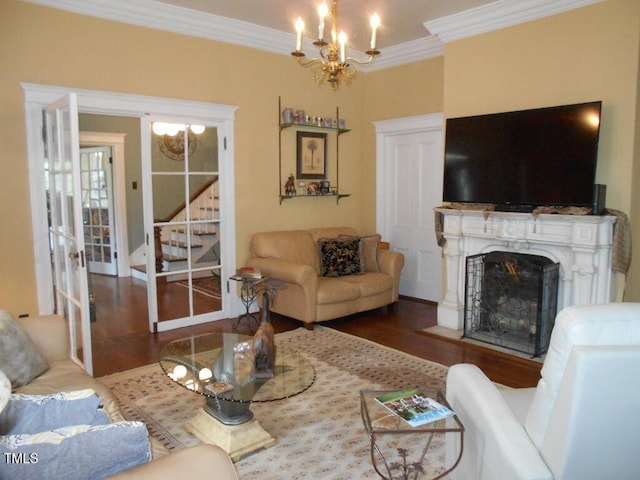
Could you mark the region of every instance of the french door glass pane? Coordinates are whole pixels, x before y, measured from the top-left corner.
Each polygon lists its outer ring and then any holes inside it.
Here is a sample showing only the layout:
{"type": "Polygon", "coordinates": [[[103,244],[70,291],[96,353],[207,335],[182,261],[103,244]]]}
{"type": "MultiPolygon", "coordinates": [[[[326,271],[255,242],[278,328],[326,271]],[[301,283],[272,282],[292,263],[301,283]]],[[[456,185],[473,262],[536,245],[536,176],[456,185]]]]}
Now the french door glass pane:
{"type": "Polygon", "coordinates": [[[192,128],[181,124],[177,131],[161,134],[152,134],[152,175],[151,179],[157,267],[156,277],[158,321],[177,320],[222,310],[222,294],[220,286],[220,206],[218,176],[218,141],[217,129],[212,127],[192,128]]]}

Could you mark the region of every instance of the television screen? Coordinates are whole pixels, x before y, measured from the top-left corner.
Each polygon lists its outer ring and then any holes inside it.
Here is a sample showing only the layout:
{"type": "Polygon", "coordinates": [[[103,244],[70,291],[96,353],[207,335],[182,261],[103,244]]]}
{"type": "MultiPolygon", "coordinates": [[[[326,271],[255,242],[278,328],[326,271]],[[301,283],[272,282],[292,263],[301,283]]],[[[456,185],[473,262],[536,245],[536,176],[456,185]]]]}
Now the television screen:
{"type": "Polygon", "coordinates": [[[449,119],[446,123],[443,201],[450,202],[489,203],[507,210],[528,211],[538,206],[592,206],[597,159],[601,105],[600,101],[588,103],[449,119]]]}

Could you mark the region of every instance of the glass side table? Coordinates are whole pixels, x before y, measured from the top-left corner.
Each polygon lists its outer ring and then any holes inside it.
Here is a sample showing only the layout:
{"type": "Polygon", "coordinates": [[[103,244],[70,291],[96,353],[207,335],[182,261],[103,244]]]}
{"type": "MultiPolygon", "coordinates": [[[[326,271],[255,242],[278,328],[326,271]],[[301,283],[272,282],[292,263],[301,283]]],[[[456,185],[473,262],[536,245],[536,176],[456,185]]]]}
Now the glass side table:
{"type": "MultiPolygon", "coordinates": [[[[376,401],[375,397],[391,392],[380,390],[360,390],[362,420],[366,431],[370,439],[371,460],[375,470],[382,479],[389,480],[419,478],[423,480],[424,476],[413,477],[418,472],[429,473],[425,467],[425,461],[428,467],[428,456],[430,448],[437,437],[445,437],[449,435],[459,435],[461,445],[463,440],[464,428],[457,415],[416,427],[412,427],[397,415],[393,413],[376,401]],[[419,452],[415,460],[409,458],[416,448],[419,452]],[[394,455],[398,457],[391,461],[394,455]]],[[[421,390],[421,393],[450,408],[443,393],[438,390],[421,390]]],[[[445,472],[432,472],[431,480],[440,479],[453,470],[458,464],[462,454],[461,450],[454,464],[450,466],[445,466],[445,472]]]]}

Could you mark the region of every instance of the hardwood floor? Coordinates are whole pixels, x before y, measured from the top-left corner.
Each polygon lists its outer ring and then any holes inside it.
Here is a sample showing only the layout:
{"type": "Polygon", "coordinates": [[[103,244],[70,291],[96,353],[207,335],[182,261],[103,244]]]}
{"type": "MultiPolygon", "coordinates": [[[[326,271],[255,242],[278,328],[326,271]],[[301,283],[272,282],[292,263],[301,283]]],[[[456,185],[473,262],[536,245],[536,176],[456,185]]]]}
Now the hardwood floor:
{"type": "MultiPolygon", "coordinates": [[[[514,387],[526,387],[535,386],[539,378],[541,363],[477,346],[424,334],[421,330],[437,324],[437,305],[402,298],[395,306],[386,310],[380,309],[322,323],[322,325],[385,345],[419,357],[449,366],[458,363],[472,363],[477,365],[495,382],[514,387]]],[[[210,332],[233,331],[233,320],[224,320],[155,334],[148,331],[146,283],[137,279],[92,275],[92,288],[96,302],[96,321],[92,326],[94,375],[97,377],[149,364],[157,361],[160,348],[169,341],[189,335],[210,332]]],[[[303,327],[301,322],[274,314],[271,320],[277,333],[303,327]]],[[[237,330],[248,334],[246,326],[241,324],[237,330]]]]}

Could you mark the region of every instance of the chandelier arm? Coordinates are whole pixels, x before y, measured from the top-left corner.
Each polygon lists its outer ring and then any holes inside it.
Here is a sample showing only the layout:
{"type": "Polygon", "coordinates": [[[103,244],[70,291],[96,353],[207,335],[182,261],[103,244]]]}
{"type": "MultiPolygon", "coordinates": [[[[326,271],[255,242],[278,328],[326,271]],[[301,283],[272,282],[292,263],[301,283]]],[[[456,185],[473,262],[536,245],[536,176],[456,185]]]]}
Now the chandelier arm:
{"type": "Polygon", "coordinates": [[[296,57],[299,64],[304,67],[308,67],[315,64],[324,64],[323,60],[319,59],[320,58],[315,58],[307,60],[303,60],[303,57],[299,56],[297,57],[296,57]]]}
{"type": "Polygon", "coordinates": [[[346,58],[344,64],[348,64],[352,62],[361,65],[367,65],[372,63],[375,57],[374,55],[370,55],[367,60],[360,60],[356,58],[350,57],[346,58]]]}

